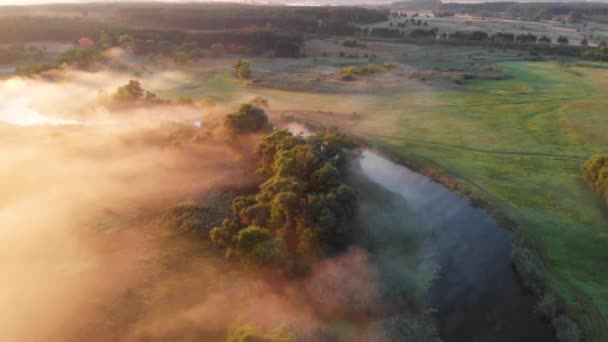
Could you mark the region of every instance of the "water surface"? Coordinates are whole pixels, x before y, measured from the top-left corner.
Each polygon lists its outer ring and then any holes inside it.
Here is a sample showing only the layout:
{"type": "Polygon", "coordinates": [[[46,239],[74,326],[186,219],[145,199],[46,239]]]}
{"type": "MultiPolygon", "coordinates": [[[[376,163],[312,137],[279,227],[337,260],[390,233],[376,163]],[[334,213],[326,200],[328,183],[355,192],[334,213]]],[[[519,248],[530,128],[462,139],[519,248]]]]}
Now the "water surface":
{"type": "Polygon", "coordinates": [[[499,342],[536,341],[555,341],[553,333],[546,321],[535,311],[535,299],[520,286],[511,264],[512,238],[510,232],[499,227],[483,210],[471,207],[468,201],[426,177],[397,164],[371,150],[364,150],[361,165],[364,174],[375,183],[402,196],[421,224],[427,225],[433,233],[431,247],[441,268],[440,276],[433,285],[427,305],[433,310],[443,340],[463,342],[488,341],[499,342]]]}

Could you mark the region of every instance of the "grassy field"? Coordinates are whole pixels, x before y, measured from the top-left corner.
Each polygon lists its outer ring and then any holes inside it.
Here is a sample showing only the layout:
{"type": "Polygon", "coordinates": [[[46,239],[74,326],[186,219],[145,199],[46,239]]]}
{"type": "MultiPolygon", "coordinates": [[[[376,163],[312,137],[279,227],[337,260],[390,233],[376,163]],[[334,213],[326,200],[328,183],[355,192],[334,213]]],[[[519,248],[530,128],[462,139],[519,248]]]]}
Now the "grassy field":
{"type": "MultiPolygon", "coordinates": [[[[377,86],[383,79],[355,83],[331,92],[300,91],[275,87],[238,82],[230,77],[230,63],[210,69],[194,67],[188,72],[200,80],[187,87],[164,91],[165,96],[184,94],[200,98],[212,96],[232,107],[257,95],[269,98],[271,115],[288,114],[321,125],[335,125],[362,135],[386,151],[411,160],[416,160],[442,174],[451,175],[507,217],[519,223],[528,243],[541,248],[552,274],[551,287],[564,298],[575,312],[583,313],[593,310],[605,319],[608,315],[608,273],[603,271],[608,265],[608,212],[598,196],[588,189],[581,175],[581,164],[593,153],[608,151],[608,96],[608,68],[599,64],[571,60],[532,62],[504,51],[486,53],[458,48],[433,48],[433,58],[427,58],[428,52],[403,45],[403,53],[395,54],[391,51],[392,61],[417,71],[442,70],[451,60],[457,67],[473,63],[476,70],[492,69],[509,76],[501,80],[474,79],[456,87],[403,76],[402,86],[384,88],[377,86]]],[[[312,57],[297,62],[280,60],[253,60],[254,76],[273,70],[289,76],[296,89],[303,82],[310,82],[312,73],[330,72],[344,62],[334,58],[315,60],[320,66],[311,69],[312,57]]]]}
{"type": "Polygon", "coordinates": [[[479,80],[470,82],[463,91],[446,91],[434,95],[435,104],[418,106],[410,104],[407,98],[394,98],[388,106],[363,122],[358,131],[371,137],[381,146],[405,157],[426,160],[442,172],[452,175],[466,183],[478,195],[521,224],[526,237],[533,244],[543,246],[549,264],[559,276],[550,285],[573,304],[575,310],[589,310],[580,304],[572,287],[582,291],[601,312],[604,317],[608,317],[608,273],[602,272],[608,265],[608,214],[598,196],[590,192],[581,176],[581,163],[593,153],[608,150],[608,116],[605,111],[608,101],[606,97],[608,70],[564,65],[557,63],[506,62],[499,64],[512,78],[499,81],[479,80]]]}

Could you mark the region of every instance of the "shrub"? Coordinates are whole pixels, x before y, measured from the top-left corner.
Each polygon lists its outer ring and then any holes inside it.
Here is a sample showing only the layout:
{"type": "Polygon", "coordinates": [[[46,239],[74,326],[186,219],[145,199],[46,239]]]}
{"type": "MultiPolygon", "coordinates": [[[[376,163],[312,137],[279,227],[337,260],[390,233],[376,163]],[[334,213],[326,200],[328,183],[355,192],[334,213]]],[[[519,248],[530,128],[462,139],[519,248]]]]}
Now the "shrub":
{"type": "Polygon", "coordinates": [[[553,293],[547,292],[543,296],[537,305],[537,310],[546,316],[550,320],[556,317],[559,311],[559,304],[557,298],[553,293]]]}
{"type": "Polygon", "coordinates": [[[354,38],[346,38],[345,40],[344,38],[343,45],[345,47],[357,47],[359,44],[358,40],[354,38]]]}
{"type": "Polygon", "coordinates": [[[251,73],[250,62],[239,59],[233,66],[234,71],[235,75],[238,79],[250,79],[251,77],[251,73]]]}
{"type": "Polygon", "coordinates": [[[543,292],[544,286],[544,279],[545,271],[543,262],[535,253],[528,249],[516,247],[513,251],[513,260],[515,267],[519,274],[525,287],[529,289],[538,296],[543,292]]]}
{"type": "Polygon", "coordinates": [[[553,320],[552,324],[556,332],[557,339],[561,342],[577,342],[581,341],[581,334],[577,324],[571,319],[565,315],[561,315],[553,320]]]}
{"type": "Polygon", "coordinates": [[[587,182],[593,191],[597,192],[604,197],[604,199],[608,205],[608,156],[599,155],[595,155],[585,162],[583,166],[583,170],[584,176],[587,182]]]}

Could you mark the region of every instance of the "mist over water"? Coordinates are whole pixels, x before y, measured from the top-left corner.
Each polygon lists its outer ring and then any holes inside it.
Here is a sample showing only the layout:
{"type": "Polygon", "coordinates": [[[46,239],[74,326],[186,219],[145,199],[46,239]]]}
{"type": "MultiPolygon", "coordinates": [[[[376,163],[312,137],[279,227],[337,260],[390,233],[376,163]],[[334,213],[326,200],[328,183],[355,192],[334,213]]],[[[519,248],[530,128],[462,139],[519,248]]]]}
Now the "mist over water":
{"type": "Polygon", "coordinates": [[[535,310],[535,298],[522,289],[511,266],[511,234],[497,225],[483,210],[471,207],[467,201],[427,178],[395,163],[370,150],[364,150],[361,165],[364,174],[376,183],[389,190],[398,193],[406,200],[408,207],[422,224],[430,228],[433,233],[431,247],[441,268],[439,278],[435,280],[428,301],[429,308],[435,311],[434,316],[438,323],[441,336],[447,341],[554,341],[554,335],[549,326],[535,310]]]}

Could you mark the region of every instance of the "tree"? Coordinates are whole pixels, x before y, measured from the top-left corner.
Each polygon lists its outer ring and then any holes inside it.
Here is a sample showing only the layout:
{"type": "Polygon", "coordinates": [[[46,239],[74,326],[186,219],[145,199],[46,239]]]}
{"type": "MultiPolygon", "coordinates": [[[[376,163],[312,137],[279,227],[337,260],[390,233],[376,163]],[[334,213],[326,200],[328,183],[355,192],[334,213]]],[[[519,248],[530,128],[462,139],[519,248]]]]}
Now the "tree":
{"type": "Polygon", "coordinates": [[[140,100],[144,95],[144,90],[139,82],[135,80],[130,80],[128,84],[120,87],[116,90],[114,97],[116,101],[123,102],[131,102],[140,100]]]}
{"type": "Polygon", "coordinates": [[[580,43],[582,46],[588,46],[588,42],[586,38],[583,38],[580,43]]]}
{"type": "Polygon", "coordinates": [[[239,79],[250,79],[251,77],[251,73],[250,62],[239,59],[233,66],[234,72],[235,72],[235,76],[239,79]]]}
{"type": "Polygon", "coordinates": [[[270,127],[267,116],[264,110],[251,104],[242,104],[238,111],[227,116],[224,121],[224,126],[230,129],[234,133],[241,133],[261,131],[265,130],[270,127]]]}
{"type": "Polygon", "coordinates": [[[563,36],[559,36],[557,39],[557,42],[560,44],[566,45],[569,44],[569,39],[567,37],[563,36]]]}

